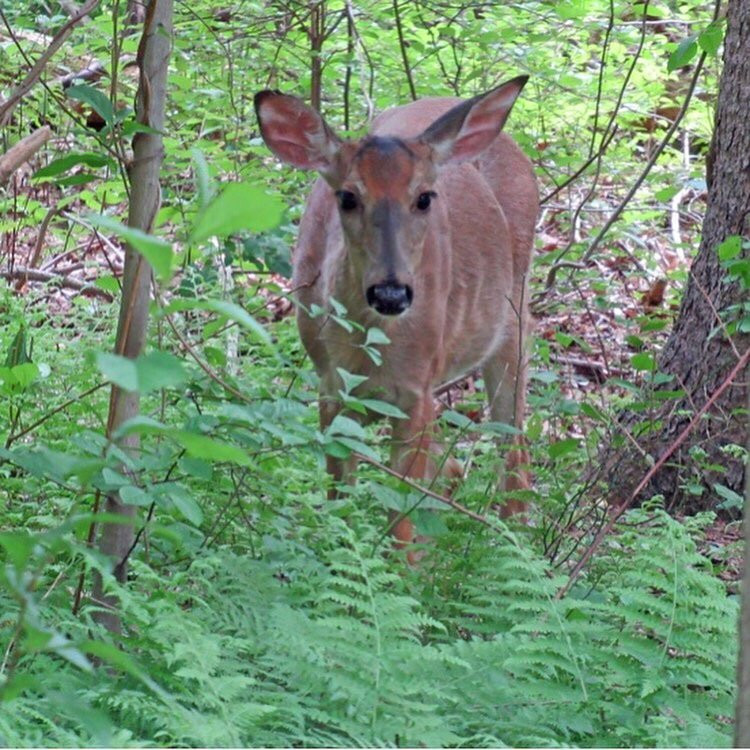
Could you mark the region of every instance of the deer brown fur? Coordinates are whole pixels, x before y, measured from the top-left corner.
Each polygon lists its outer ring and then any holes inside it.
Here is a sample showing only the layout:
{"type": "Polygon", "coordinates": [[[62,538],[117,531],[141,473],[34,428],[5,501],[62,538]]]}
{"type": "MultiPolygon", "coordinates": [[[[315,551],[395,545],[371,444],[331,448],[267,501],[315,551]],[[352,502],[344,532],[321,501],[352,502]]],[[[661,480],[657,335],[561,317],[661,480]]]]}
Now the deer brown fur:
{"type": "MultiPolygon", "coordinates": [[[[492,420],[521,427],[525,403],[526,372],[525,341],[529,327],[527,280],[539,201],[536,183],[530,162],[509,136],[500,132],[527,77],[518,77],[474,99],[430,98],[386,111],[374,121],[370,134],[359,140],[340,141],[317,112],[296,98],[267,90],[256,95],[256,108],[264,141],[280,159],[299,168],[317,170],[322,177],[314,184],[300,227],[294,262],[293,284],[298,290],[298,324],[302,340],[320,377],[320,422],[325,429],[341,409],[339,368],[368,377],[358,391],[392,403],[408,415],[406,419],[393,419],[392,467],[405,476],[425,478],[435,473],[433,389],[477,367],[482,369],[492,420]],[[308,315],[313,306],[330,310],[331,297],[345,306],[348,318],[366,330],[374,325],[384,331],[392,343],[381,347],[382,364],[376,365],[363,350],[364,333],[348,331],[329,318],[308,315]]],[[[510,452],[503,481],[507,490],[529,485],[520,437],[515,439],[516,449],[510,452]]],[[[337,480],[350,478],[354,464],[329,457],[328,470],[337,480]]],[[[414,530],[409,519],[400,519],[392,533],[404,543],[413,540],[414,530]]],[[[522,511],[523,504],[511,500],[505,511],[522,511]]]]}

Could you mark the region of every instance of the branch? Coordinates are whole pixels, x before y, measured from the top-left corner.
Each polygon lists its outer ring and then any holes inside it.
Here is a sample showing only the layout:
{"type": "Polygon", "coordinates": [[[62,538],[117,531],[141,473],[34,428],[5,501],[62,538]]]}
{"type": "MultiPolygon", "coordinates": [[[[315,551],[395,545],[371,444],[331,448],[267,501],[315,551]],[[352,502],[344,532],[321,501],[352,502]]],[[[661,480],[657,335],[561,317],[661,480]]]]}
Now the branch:
{"type": "Polygon", "coordinates": [[[88,294],[99,297],[109,302],[113,301],[112,296],[106,291],[86,282],[57,274],[25,267],[17,267],[12,270],[0,271],[0,278],[11,279],[21,279],[25,281],[34,281],[47,282],[54,281],[63,287],[68,288],[88,294]]]}
{"type": "Polygon", "coordinates": [[[98,4],[99,0],[88,0],[75,16],[65,23],[52,40],[46,51],[42,54],[21,83],[9,97],[0,104],[0,127],[7,125],[14,108],[31,89],[41,76],[46,65],[52,57],[62,45],[76,25],[84,19],[98,4]]]}
{"type": "Polygon", "coordinates": [[[398,0],[393,0],[393,7],[396,24],[400,50],[412,100],[417,100],[417,95],[415,85],[409,65],[403,33],[398,5],[398,0]]]}
{"type": "Polygon", "coordinates": [[[421,493],[449,506],[460,513],[469,517],[493,530],[498,531],[498,526],[487,517],[477,513],[463,506],[452,499],[438,493],[415,482],[410,478],[380,462],[365,455],[359,453],[355,453],[356,458],[361,461],[365,462],[386,473],[398,479],[411,488],[421,493]]]}
{"type": "Polygon", "coordinates": [[[18,168],[27,161],[48,141],[51,136],[51,126],[45,125],[25,137],[9,149],[0,159],[0,186],[4,185],[18,168]]]}

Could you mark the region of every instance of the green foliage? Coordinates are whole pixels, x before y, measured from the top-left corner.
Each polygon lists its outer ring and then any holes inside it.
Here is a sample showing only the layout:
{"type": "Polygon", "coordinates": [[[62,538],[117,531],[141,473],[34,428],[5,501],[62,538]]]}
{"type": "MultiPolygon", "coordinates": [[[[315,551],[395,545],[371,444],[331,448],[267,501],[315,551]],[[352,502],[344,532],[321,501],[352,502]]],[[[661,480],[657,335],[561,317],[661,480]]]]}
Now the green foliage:
{"type": "MultiPolygon", "coordinates": [[[[601,0],[480,4],[461,8],[438,2],[399,3],[406,44],[401,50],[391,4],[328,2],[322,62],[322,110],[333,127],[361,133],[370,103],[377,111],[410,98],[402,51],[418,95],[472,95],[522,71],[533,74],[508,128],[536,165],[546,194],[583,166],[587,184],[550,199],[544,210],[557,235],[540,240],[536,283],[560,260],[583,264],[546,304],[545,314],[611,320],[625,329],[620,376],[595,393],[559,372],[565,354],[595,356],[604,345],[553,321],[534,343],[527,429],[535,477],[529,528],[512,528],[495,519],[497,473],[512,426],[475,421],[484,399],[482,382],[441,415],[445,442],[468,466],[454,499],[489,520],[486,528],[368,466],[339,500],[326,502],[325,456],[385,456],[378,431],[355,422],[356,415],[403,416],[391,403],[355,394],[362,376],[340,370],[346,413],[319,430],[315,384],[291,318],[282,315],[289,289],[271,274],[290,275],[289,255],[311,177],[275,165],[259,138],[251,106],[253,92],[270,85],[307,98],[312,83],[309,4],[238,3],[223,18],[204,1],[179,5],[170,72],[161,208],[150,236],[125,226],[131,138],[145,128],[134,123],[132,66],[139,35],[122,36],[126,3],[102,3],[59,53],[59,73],[79,71],[93,57],[107,64],[107,76],[62,90],[53,77],[29,93],[2,137],[10,146],[40,123],[52,122],[56,136],[35,165],[26,190],[0,193],[2,260],[29,256],[45,219],[44,257],[78,256],[98,274],[97,287],[118,296],[118,279],[98,266],[89,249],[126,241],[152,265],[159,282],[145,354],[133,361],[113,354],[116,307],[98,297],[62,297],[54,282],[23,295],[0,280],[0,746],[719,746],[730,744],[737,607],[698,545],[708,517],[672,520],[657,505],[628,513],[569,592],[558,599],[572,565],[592,541],[605,514],[582,479],[624,407],[649,417],[659,398],[676,398],[678,390],[651,395],[647,387],[660,379],[654,354],[669,320],[621,309],[620,288],[664,273],[652,245],[664,236],[675,198],[703,191],[701,154],[709,139],[722,26],[701,3],[648,4],[649,15],[666,22],[642,24],[641,5],[601,0]],[[660,110],[680,104],[691,68],[702,51],[708,54],[700,105],[689,108],[683,126],[694,152],[685,160],[682,143],[671,143],[613,232],[605,261],[585,255],[598,225],[641,169],[664,122],[660,110]],[[128,586],[119,586],[107,561],[89,543],[91,524],[119,520],[102,512],[104,496],[114,494],[138,509],[128,586]],[[411,570],[387,540],[386,510],[411,510],[420,532],[432,537],[420,567],[411,570]],[[139,447],[127,452],[107,438],[108,382],[139,395],[142,413],[112,437],[139,447]],[[116,638],[96,624],[90,590],[95,571],[120,602],[124,634],[116,638]],[[619,128],[599,163],[609,116],[619,128]],[[104,122],[99,131],[85,125],[90,107],[104,122]],[[602,264],[625,270],[603,280],[602,264]]],[[[0,38],[0,89],[9,89],[47,43],[35,33],[54,34],[69,16],[57,3],[0,1],[21,42],[0,38]]],[[[390,341],[377,327],[363,331],[335,301],[331,310],[311,310],[360,337],[357,345],[376,364],[390,341]]],[[[716,250],[732,283],[748,285],[747,246],[731,237],[716,250]]],[[[748,331],[747,304],[725,311],[729,333],[748,331]]],[[[738,494],[716,481],[712,491],[727,508],[738,503],[738,494]]],[[[687,246],[696,234],[692,210],[680,212],[687,246]]],[[[675,298],[685,280],[685,271],[669,270],[675,298]]],[[[706,455],[693,451],[696,476],[706,468],[706,455]]]]}
{"type": "MultiPolygon", "coordinates": [[[[527,541],[501,530],[474,537],[470,551],[455,548],[467,528],[453,528],[429,554],[429,575],[410,574],[382,555],[379,532],[358,503],[343,500],[332,513],[320,514],[309,495],[286,507],[260,534],[252,555],[223,546],[197,553],[166,579],[149,566],[136,564],[131,588],[121,592],[127,634],[122,664],[84,675],[85,661],[52,662],[26,641],[18,670],[29,679],[25,691],[14,696],[0,722],[3,743],[23,746],[35,737],[47,745],[115,741],[126,744],[269,746],[450,745],[713,746],[730,744],[724,718],[731,714],[734,667],[732,645],[737,609],[691,540],[701,521],[686,527],[662,513],[632,512],[628,526],[599,559],[593,575],[561,601],[554,596],[563,579],[528,548],[527,541]],[[304,523],[307,531],[290,540],[288,530],[304,523]],[[144,682],[139,664],[148,664],[148,676],[159,688],[144,682]],[[41,718],[54,712],[58,717],[53,726],[41,718]],[[648,536],[638,530],[643,522],[650,524],[648,536]]],[[[46,616],[59,629],[80,634],[91,622],[80,623],[66,612],[65,595],[47,589],[46,616]]],[[[6,618],[19,608],[5,598],[6,618]]]]}

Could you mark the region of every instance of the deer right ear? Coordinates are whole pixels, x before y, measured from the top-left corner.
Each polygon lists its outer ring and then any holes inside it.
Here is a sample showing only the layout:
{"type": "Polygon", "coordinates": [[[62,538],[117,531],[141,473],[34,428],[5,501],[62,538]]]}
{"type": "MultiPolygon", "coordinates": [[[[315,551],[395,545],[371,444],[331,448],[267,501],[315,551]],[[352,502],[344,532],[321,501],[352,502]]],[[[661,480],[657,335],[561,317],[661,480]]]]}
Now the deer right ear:
{"type": "Polygon", "coordinates": [[[341,142],[317,112],[296,97],[265,89],[255,95],[254,104],[263,140],[272,152],[281,160],[303,170],[317,170],[325,174],[333,167],[341,142]]]}
{"type": "Polygon", "coordinates": [[[421,134],[420,139],[433,148],[437,164],[458,163],[475,158],[494,141],[502,129],[515,101],[529,78],[524,75],[513,79],[484,94],[458,104],[435,121],[421,134]]]}

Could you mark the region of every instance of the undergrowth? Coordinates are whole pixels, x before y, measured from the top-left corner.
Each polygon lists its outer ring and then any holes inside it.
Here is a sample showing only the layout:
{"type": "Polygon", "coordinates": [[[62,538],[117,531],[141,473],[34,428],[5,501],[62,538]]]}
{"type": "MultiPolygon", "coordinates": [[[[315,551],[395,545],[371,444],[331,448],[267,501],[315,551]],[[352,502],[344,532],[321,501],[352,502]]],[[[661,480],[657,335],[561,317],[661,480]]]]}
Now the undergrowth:
{"type": "Polygon", "coordinates": [[[247,546],[222,543],[196,551],[190,560],[167,567],[136,560],[128,589],[120,589],[125,635],[113,641],[92,622],[90,604],[77,619],[70,614],[70,592],[54,584],[55,576],[75,561],[98,567],[98,559],[64,535],[39,539],[26,564],[29,572],[34,559],[48,563],[40,579],[13,600],[4,588],[1,625],[7,663],[11,636],[20,638],[10,683],[14,695],[0,715],[0,739],[5,746],[135,745],[216,746],[728,746],[734,680],[736,605],[696,549],[695,538],[709,517],[678,523],[658,508],[632,511],[591,571],[564,599],[554,597],[564,580],[534,548],[528,532],[498,528],[478,532],[465,518],[446,517],[446,528],[418,570],[410,570],[382,543],[382,526],[356,497],[321,507],[319,493],[307,493],[278,510],[281,523],[262,523],[251,554],[247,546]],[[102,654],[110,669],[93,669],[83,653],[102,654]],[[97,651],[93,643],[116,644],[121,650],[97,651]],[[27,618],[22,634],[13,631],[20,615],[27,618]],[[38,636],[44,631],[62,640],[57,645],[38,636]]]}

